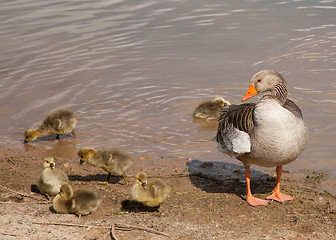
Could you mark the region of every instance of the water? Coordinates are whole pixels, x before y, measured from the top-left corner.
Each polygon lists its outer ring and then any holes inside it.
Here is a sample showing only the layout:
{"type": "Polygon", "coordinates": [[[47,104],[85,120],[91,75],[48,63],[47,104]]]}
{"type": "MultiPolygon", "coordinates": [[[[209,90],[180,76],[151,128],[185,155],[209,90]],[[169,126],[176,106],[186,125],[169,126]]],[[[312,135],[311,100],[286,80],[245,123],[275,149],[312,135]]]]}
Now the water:
{"type": "Polygon", "coordinates": [[[253,0],[247,1],[147,0],[143,1],[125,0],[73,1],[14,0],[0,2],[0,90],[1,134],[0,145],[31,149],[48,149],[52,151],[67,152],[67,148],[119,146],[138,157],[150,154],[158,156],[188,157],[203,161],[224,161],[234,163],[239,162],[217,151],[215,142],[208,141],[215,136],[216,123],[194,123],[191,116],[193,109],[202,101],[222,96],[232,103],[238,103],[246,91],[252,75],[262,69],[273,69],[282,73],[288,83],[290,96],[301,108],[310,130],[310,143],[299,159],[285,167],[290,170],[305,169],[325,171],[333,175],[336,171],[335,157],[336,129],[335,117],[336,103],[336,34],[335,1],[315,1],[311,0],[285,1],[253,0]],[[77,129],[78,145],[71,144],[71,139],[66,138],[61,141],[54,140],[32,143],[25,147],[22,143],[23,132],[28,128],[36,126],[41,122],[47,113],[61,107],[67,107],[82,113],[77,129]]]}

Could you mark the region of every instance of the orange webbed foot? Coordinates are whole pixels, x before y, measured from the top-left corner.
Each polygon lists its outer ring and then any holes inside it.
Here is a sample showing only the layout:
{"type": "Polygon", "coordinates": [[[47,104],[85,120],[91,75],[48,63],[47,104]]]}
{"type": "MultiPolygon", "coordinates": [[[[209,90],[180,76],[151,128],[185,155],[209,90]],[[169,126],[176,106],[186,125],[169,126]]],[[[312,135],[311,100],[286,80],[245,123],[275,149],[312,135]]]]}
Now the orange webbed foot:
{"type": "Polygon", "coordinates": [[[254,197],[251,195],[246,197],[248,198],[246,199],[248,203],[252,206],[265,205],[267,205],[268,201],[269,200],[265,200],[254,197]]]}
{"type": "Polygon", "coordinates": [[[265,199],[272,200],[279,202],[290,201],[294,200],[294,198],[288,195],[280,193],[281,192],[276,192],[272,192],[272,194],[265,199]]]}

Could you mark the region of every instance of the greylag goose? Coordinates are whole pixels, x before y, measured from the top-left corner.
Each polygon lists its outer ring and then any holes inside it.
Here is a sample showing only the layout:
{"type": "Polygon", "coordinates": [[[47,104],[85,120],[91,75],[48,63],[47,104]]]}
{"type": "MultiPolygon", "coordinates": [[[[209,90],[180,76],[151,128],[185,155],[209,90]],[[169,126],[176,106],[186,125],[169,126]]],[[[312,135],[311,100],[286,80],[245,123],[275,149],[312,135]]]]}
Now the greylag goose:
{"type": "Polygon", "coordinates": [[[78,122],[78,118],[77,114],[67,109],[59,109],[49,114],[38,128],[30,129],[26,130],[24,134],[24,142],[26,143],[30,141],[34,141],[37,137],[46,136],[52,134],[56,134],[58,139],[61,134],[67,134],[72,133],[74,140],[76,137],[75,132],[75,128],[78,122]]]}
{"type": "Polygon", "coordinates": [[[170,189],[168,185],[164,182],[163,181],[158,179],[154,179],[149,181],[147,180],[147,176],[144,172],[139,172],[136,176],[136,182],[132,189],[132,196],[135,201],[140,202],[144,205],[146,206],[153,207],[158,207],[165,200],[168,195],[170,191],[170,189]]]}
{"type": "Polygon", "coordinates": [[[53,199],[53,209],[58,213],[66,214],[73,213],[80,217],[82,215],[87,215],[97,210],[100,205],[102,201],[101,196],[91,191],[84,189],[79,189],[73,192],[72,188],[69,184],[65,184],[61,186],[59,194],[53,199]]]}
{"type": "Polygon", "coordinates": [[[197,107],[196,108],[193,113],[193,118],[196,119],[202,119],[211,120],[218,119],[218,116],[219,118],[221,114],[221,110],[225,109],[223,108],[228,108],[230,104],[230,102],[221,97],[217,97],[211,101],[207,101],[202,103],[197,107]]]}
{"type": "Polygon", "coordinates": [[[129,184],[125,172],[134,162],[132,157],[126,152],[115,148],[105,148],[97,150],[93,148],[83,148],[78,151],[78,155],[80,158],[80,165],[87,161],[91,165],[99,167],[108,172],[107,182],[109,181],[111,174],[116,175],[123,176],[125,183],[126,188],[129,184]]]}
{"type": "Polygon", "coordinates": [[[62,185],[67,183],[68,182],[68,178],[67,176],[62,170],[55,168],[55,163],[53,158],[45,158],[44,163],[44,169],[41,173],[40,177],[38,181],[38,188],[41,194],[43,194],[50,200],[51,200],[50,196],[54,196],[58,194],[62,185]]]}
{"type": "Polygon", "coordinates": [[[262,92],[270,92],[260,98],[257,103],[248,103],[237,105],[231,105],[221,117],[219,121],[217,134],[218,150],[236,158],[242,162],[245,168],[246,188],[246,198],[248,203],[253,206],[260,205],[266,205],[268,201],[254,197],[251,192],[250,185],[251,174],[249,165],[253,164],[265,167],[276,167],[277,178],[275,187],[272,194],[265,199],[281,202],[295,199],[294,198],[280,192],[280,180],[282,172],[282,166],[293,161],[299,156],[306,146],[308,139],[308,135],[307,128],[302,116],[300,108],[292,101],[287,98],[287,86],[286,82],[280,74],[274,71],[268,70],[264,70],[257,73],[252,77],[250,86],[242,101],[244,101],[262,92]]]}

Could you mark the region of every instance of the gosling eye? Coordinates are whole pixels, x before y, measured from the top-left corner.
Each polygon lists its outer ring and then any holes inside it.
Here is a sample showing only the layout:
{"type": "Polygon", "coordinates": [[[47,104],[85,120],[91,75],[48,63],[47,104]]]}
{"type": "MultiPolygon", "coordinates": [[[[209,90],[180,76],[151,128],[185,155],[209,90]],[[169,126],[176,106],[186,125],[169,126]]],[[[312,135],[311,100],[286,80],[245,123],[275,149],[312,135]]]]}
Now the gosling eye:
{"type": "Polygon", "coordinates": [[[260,83],[262,79],[258,78],[260,79],[257,79],[257,82],[260,83]]]}

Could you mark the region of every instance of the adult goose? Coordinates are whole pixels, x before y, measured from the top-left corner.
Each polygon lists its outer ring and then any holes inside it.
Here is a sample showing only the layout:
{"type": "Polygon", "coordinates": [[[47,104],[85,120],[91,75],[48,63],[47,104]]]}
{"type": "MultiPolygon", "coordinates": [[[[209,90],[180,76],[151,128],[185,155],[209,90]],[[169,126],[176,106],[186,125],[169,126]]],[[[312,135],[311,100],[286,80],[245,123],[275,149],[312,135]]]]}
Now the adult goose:
{"type": "Polygon", "coordinates": [[[277,72],[270,70],[264,70],[257,73],[252,77],[250,86],[242,101],[244,101],[262,92],[270,92],[260,98],[257,103],[246,103],[238,105],[231,105],[223,114],[219,120],[218,130],[216,138],[218,143],[218,150],[236,158],[242,162],[245,168],[246,188],[246,198],[248,203],[253,206],[262,205],[266,205],[269,199],[281,202],[292,200],[295,198],[280,192],[280,180],[282,172],[282,166],[293,161],[299,156],[306,146],[308,139],[308,134],[306,125],[303,119],[301,110],[295,103],[287,98],[287,84],[283,77],[277,72]],[[271,195],[264,200],[254,197],[251,192],[250,185],[251,174],[250,169],[251,164],[267,167],[276,167],[277,178],[275,187],[271,195]]]}

